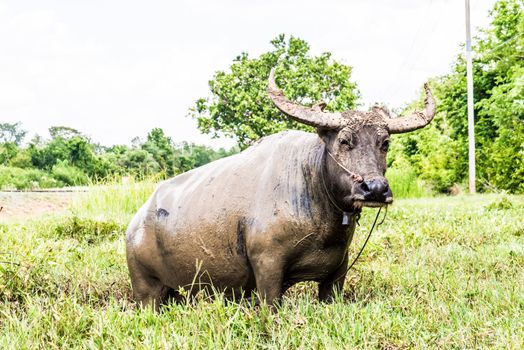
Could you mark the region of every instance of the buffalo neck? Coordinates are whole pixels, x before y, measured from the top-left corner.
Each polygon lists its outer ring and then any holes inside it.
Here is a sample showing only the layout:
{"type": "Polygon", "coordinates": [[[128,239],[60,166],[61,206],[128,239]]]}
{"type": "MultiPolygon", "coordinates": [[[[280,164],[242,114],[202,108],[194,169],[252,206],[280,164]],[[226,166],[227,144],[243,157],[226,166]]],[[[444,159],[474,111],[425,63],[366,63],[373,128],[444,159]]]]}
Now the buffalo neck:
{"type": "Polygon", "coordinates": [[[310,194],[312,200],[319,209],[322,214],[322,223],[330,222],[334,227],[349,225],[361,211],[349,210],[347,211],[343,209],[336,195],[333,191],[334,187],[329,179],[327,172],[327,163],[328,159],[326,146],[321,140],[317,138],[317,142],[313,145],[308,153],[306,160],[305,170],[303,172],[305,186],[307,187],[306,193],[310,194]],[[350,222],[343,224],[344,219],[344,213],[347,213],[350,222]]]}

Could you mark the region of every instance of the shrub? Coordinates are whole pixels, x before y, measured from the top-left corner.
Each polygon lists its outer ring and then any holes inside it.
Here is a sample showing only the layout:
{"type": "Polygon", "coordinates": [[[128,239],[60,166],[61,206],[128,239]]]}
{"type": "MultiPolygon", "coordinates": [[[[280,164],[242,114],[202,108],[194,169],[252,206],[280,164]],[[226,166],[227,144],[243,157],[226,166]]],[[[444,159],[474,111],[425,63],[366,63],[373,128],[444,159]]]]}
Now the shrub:
{"type": "Polygon", "coordinates": [[[388,169],[386,175],[394,196],[396,198],[418,198],[431,195],[432,191],[425,182],[419,179],[413,167],[406,161],[402,162],[398,162],[392,167],[388,169]]]}
{"type": "Polygon", "coordinates": [[[112,221],[100,221],[87,218],[81,218],[75,215],[71,217],[68,217],[65,221],[59,222],[55,228],[48,234],[53,237],[61,239],[68,238],[72,238],[81,242],[85,242],[90,244],[99,242],[104,239],[117,237],[125,231],[125,227],[112,221]]]}
{"type": "Polygon", "coordinates": [[[46,172],[36,169],[25,169],[13,167],[0,166],[0,189],[6,190],[7,189],[16,189],[20,190],[25,189],[56,187],[60,185],[58,181],[49,176],[46,172]]]}
{"type": "Polygon", "coordinates": [[[85,185],[89,183],[89,179],[87,175],[83,171],[76,167],[68,165],[66,162],[60,162],[53,167],[51,173],[52,177],[64,185],[70,186],[85,185]]]}
{"type": "Polygon", "coordinates": [[[14,167],[21,168],[25,168],[25,169],[33,167],[30,154],[27,150],[23,149],[22,148],[9,162],[9,166],[14,167]]]}
{"type": "Polygon", "coordinates": [[[513,203],[506,196],[502,196],[489,204],[485,207],[488,210],[504,210],[513,208],[513,203]]]}

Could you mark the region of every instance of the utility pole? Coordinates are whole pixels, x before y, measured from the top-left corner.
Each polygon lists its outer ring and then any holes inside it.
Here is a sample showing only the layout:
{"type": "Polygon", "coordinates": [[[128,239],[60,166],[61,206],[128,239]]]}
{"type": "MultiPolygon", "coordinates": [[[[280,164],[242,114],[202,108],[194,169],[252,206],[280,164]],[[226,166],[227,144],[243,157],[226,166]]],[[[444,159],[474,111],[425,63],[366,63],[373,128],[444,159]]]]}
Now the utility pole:
{"type": "Polygon", "coordinates": [[[467,78],[467,100],[468,122],[468,156],[469,164],[468,168],[469,178],[469,192],[472,194],[476,192],[475,177],[476,179],[475,160],[475,146],[474,123],[474,112],[473,89],[472,57],[471,48],[470,12],[470,0],[465,0],[466,24],[466,46],[467,78]]]}

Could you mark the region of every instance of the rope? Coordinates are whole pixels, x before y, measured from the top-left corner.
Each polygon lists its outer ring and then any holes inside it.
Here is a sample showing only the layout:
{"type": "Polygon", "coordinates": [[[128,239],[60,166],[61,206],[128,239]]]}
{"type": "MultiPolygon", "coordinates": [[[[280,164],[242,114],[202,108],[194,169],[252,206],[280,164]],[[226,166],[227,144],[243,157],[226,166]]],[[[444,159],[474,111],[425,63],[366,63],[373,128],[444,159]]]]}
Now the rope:
{"type": "MultiPolygon", "coordinates": [[[[347,211],[344,210],[339,207],[331,196],[330,192],[327,187],[325,180],[324,168],[325,166],[325,155],[321,163],[321,176],[324,189],[328,198],[330,202],[334,207],[345,215],[347,215],[347,211]]],[[[362,176],[353,172],[348,169],[338,161],[324,145],[324,150],[332,159],[336,164],[349,174],[353,181],[362,182],[363,178],[362,176]]],[[[358,217],[360,212],[357,212],[358,217]]]]}
{"type": "MultiPolygon", "coordinates": [[[[354,265],[361,255],[367,244],[375,227],[380,214],[382,209],[382,207],[380,207],[375,218],[372,226],[368,234],[366,239],[359,252],[347,269],[346,269],[344,273],[334,280],[333,282],[337,281],[347,274],[349,271],[354,265]]],[[[378,225],[379,226],[384,223],[387,213],[387,206],[386,204],[386,209],[384,217],[378,225]]]]}
{"type": "Polygon", "coordinates": [[[321,176],[324,189],[329,200],[332,205],[338,210],[343,213],[346,213],[346,211],[345,211],[338,206],[334,200],[333,200],[329,191],[327,188],[325,181],[324,168],[324,164],[322,164],[321,167],[321,176]]]}
{"type": "Polygon", "coordinates": [[[327,153],[337,165],[347,172],[351,177],[354,181],[359,182],[363,182],[363,177],[360,175],[351,171],[348,169],[338,161],[337,160],[326,147],[326,151],[327,153]]]}
{"type": "MultiPolygon", "coordinates": [[[[343,276],[345,276],[358,260],[366,246],[374,230],[381,212],[382,207],[380,207],[375,218],[372,226],[369,232],[365,241],[357,255],[349,266],[346,271],[333,281],[334,282],[338,281],[343,276]]],[[[340,208],[332,198],[330,193],[326,186],[325,179],[324,170],[325,162],[322,162],[321,169],[321,174],[323,186],[325,190],[327,196],[332,205],[346,216],[347,212],[340,208]]],[[[362,182],[363,180],[362,176],[351,171],[338,162],[332,154],[325,148],[326,153],[332,158],[335,163],[348,173],[354,181],[362,182]]],[[[378,225],[379,226],[383,224],[387,215],[387,210],[388,206],[386,204],[385,214],[383,218],[378,225]]],[[[361,211],[355,212],[356,216],[356,222],[359,226],[360,212],[361,211]]]]}

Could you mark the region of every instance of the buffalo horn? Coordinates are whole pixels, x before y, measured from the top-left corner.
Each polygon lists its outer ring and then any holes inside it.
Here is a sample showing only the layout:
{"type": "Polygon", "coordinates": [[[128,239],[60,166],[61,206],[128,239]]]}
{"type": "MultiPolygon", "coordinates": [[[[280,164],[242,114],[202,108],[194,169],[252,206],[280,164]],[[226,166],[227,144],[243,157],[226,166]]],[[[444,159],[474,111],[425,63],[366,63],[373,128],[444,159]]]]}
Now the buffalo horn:
{"type": "Polygon", "coordinates": [[[341,113],[336,113],[322,112],[318,106],[308,107],[297,104],[286,99],[282,91],[277,87],[274,76],[275,72],[275,67],[270,72],[268,84],[268,94],[274,104],[281,112],[301,123],[316,127],[331,129],[340,127],[341,121],[341,113]]]}
{"type": "Polygon", "coordinates": [[[426,95],[425,102],[425,112],[421,112],[417,111],[413,113],[407,117],[386,119],[388,124],[389,133],[394,134],[399,133],[403,133],[419,129],[424,127],[431,122],[435,114],[436,110],[435,102],[431,92],[427,83],[423,85],[424,87],[426,95]]]}

